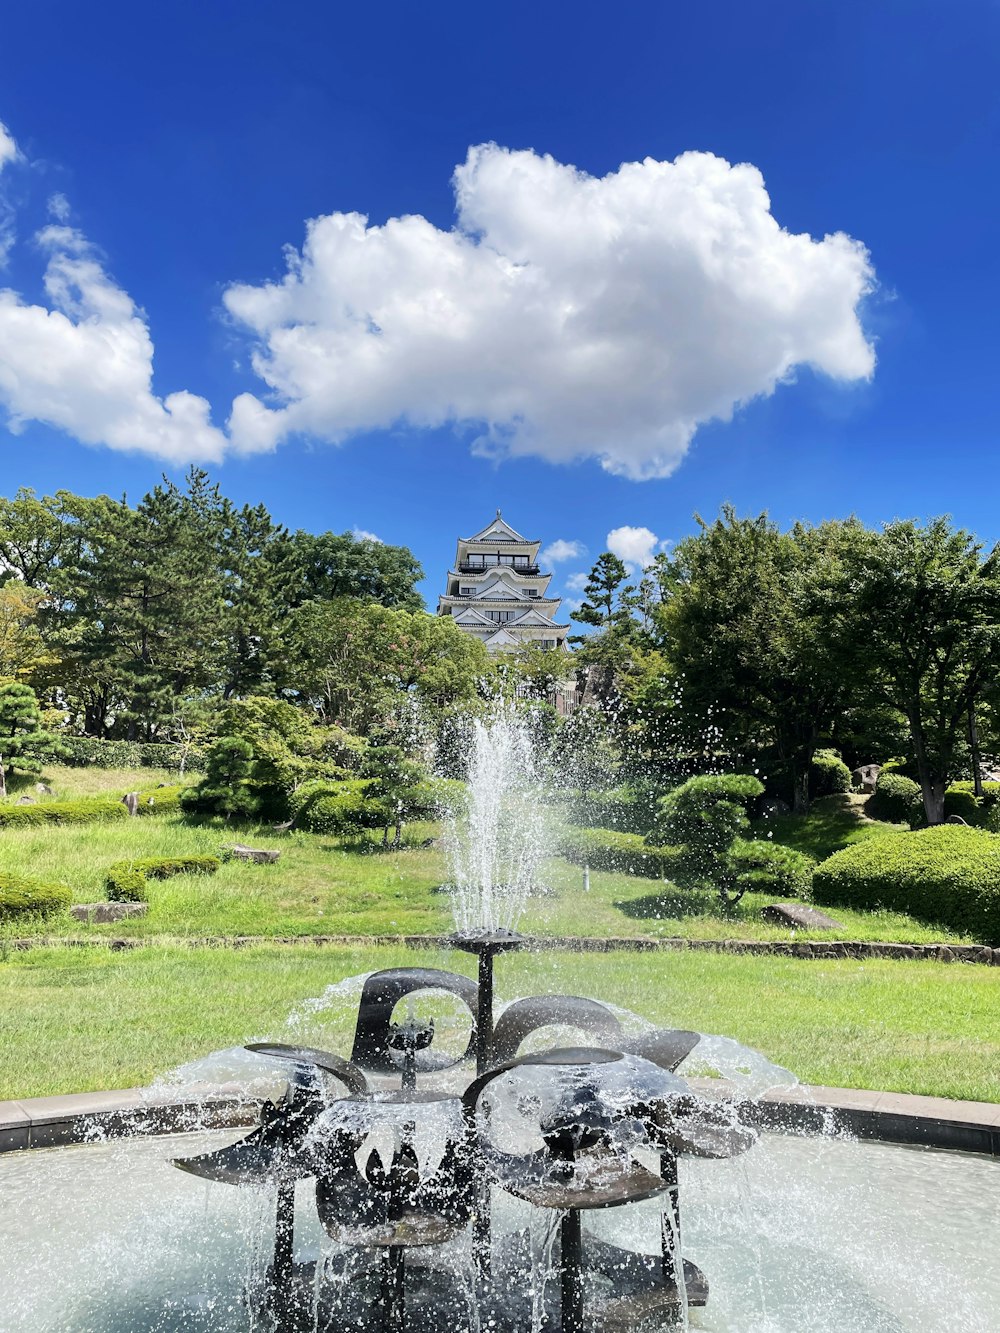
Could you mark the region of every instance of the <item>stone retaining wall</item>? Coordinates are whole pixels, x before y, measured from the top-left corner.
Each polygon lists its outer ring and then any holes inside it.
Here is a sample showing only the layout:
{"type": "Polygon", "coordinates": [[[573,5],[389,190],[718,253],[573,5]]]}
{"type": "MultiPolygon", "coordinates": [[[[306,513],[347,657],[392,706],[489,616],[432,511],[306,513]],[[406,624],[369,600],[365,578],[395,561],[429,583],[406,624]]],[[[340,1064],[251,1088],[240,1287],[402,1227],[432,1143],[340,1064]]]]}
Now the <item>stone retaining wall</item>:
{"type": "MultiPolygon", "coordinates": [[[[769,955],[811,959],[863,959],[924,960],[1000,966],[1000,949],[982,945],[885,943],[881,942],[818,940],[757,941],[753,940],[704,940],[675,937],[524,937],[526,949],[584,952],[703,950],[728,953],[769,955]]],[[[368,948],[383,947],[450,948],[449,935],[337,935],[194,937],[116,937],[95,935],[89,938],[42,937],[10,941],[11,949],[26,950],[37,947],[105,947],[113,951],[161,945],[215,948],[246,948],[266,945],[368,948]]]]}

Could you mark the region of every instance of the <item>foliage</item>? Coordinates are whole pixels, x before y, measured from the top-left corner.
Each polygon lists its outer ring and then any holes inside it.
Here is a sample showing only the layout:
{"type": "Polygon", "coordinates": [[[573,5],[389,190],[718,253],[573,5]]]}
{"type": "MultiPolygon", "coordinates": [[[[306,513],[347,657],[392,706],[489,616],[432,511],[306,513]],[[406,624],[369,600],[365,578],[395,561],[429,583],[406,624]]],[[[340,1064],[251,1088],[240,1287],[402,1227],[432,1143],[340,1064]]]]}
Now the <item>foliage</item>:
{"type": "Polygon", "coordinates": [[[556,730],[552,738],[549,759],[557,785],[570,787],[586,793],[595,788],[606,786],[614,771],[616,758],[608,715],[602,710],[593,706],[579,707],[568,715],[556,730]]]}
{"type": "Polygon", "coordinates": [[[909,724],[927,824],[939,824],[944,818],[944,792],[955,771],[964,740],[974,726],[976,704],[1000,669],[1000,547],[986,554],[971,535],[940,518],[924,526],[911,521],[888,523],[880,534],[870,534],[854,554],[851,586],[853,603],[865,632],[856,635],[853,650],[858,664],[876,662],[873,684],[883,700],[904,714],[909,724]]]}
{"type": "Polygon", "coordinates": [[[592,868],[655,879],[673,879],[684,867],[683,850],[677,847],[649,845],[640,835],[615,830],[595,828],[569,828],[561,833],[558,846],[561,855],[575,864],[588,865],[592,868]]]}
{"type": "Polygon", "coordinates": [[[814,861],[824,860],[842,847],[893,831],[894,825],[879,822],[867,817],[868,802],[848,803],[842,796],[816,799],[807,816],[779,815],[755,821],[753,827],[756,838],[765,837],[776,843],[804,853],[814,861]]]}
{"type": "Polygon", "coordinates": [[[874,839],[834,854],[816,869],[813,882],[816,901],[870,909],[882,907],[906,912],[924,921],[938,923],[971,934],[977,941],[1000,947],[1000,836],[962,826],[939,826],[874,839]]]}
{"type": "Polygon", "coordinates": [[[205,775],[198,787],[188,790],[182,799],[183,808],[192,813],[219,814],[228,819],[243,819],[252,817],[260,808],[260,794],[253,779],[254,769],[254,751],[249,741],[236,736],[228,735],[219,738],[210,748],[206,757],[205,775]]]}
{"type": "Polygon", "coordinates": [[[813,873],[816,863],[812,857],[776,842],[736,838],[728,855],[737,883],[743,891],[754,891],[783,897],[804,898],[810,896],[813,873]]]}
{"type": "MultiPolygon", "coordinates": [[[[0,804],[0,828],[36,827],[51,824],[80,824],[126,820],[131,816],[120,797],[95,796],[55,801],[40,801],[32,805],[0,804]]],[[[138,816],[162,814],[178,808],[182,791],[180,787],[167,787],[138,792],[138,816]]]]}
{"type": "Polygon", "coordinates": [[[404,823],[420,812],[420,784],[424,774],[420,765],[408,757],[397,736],[389,730],[372,735],[362,766],[362,776],[370,781],[365,795],[370,809],[377,814],[378,822],[384,828],[383,847],[388,845],[390,828],[394,829],[393,845],[399,847],[404,823]]]}
{"type": "MultiPolygon", "coordinates": [[[[182,761],[181,747],[174,743],[145,743],[136,741],[97,739],[89,737],[60,736],[61,762],[70,766],[108,768],[132,768],[151,767],[169,769],[179,769],[182,761]]],[[[204,754],[196,751],[186,756],[186,769],[197,770],[204,767],[204,754]]]]}
{"type": "Polygon", "coordinates": [[[310,833],[338,836],[367,827],[374,827],[379,814],[372,810],[366,797],[372,779],[353,779],[337,781],[318,779],[302,784],[292,796],[291,807],[295,827],[310,833]]]}
{"type": "Polygon", "coordinates": [[[845,651],[863,632],[854,615],[847,573],[847,559],[865,535],[857,522],[799,525],[784,534],[765,515],[742,520],[727,506],[719,519],[679,544],[670,561],[664,599],[655,614],[658,642],[670,659],[683,701],[680,717],[694,745],[701,745],[707,730],[716,736],[720,749],[750,755],[771,747],[784,771],[797,814],[807,810],[812,757],[823,734],[856,691],[856,679],[842,667],[845,651]]]}
{"type": "Polygon", "coordinates": [[[851,792],[852,787],[852,778],[851,771],[837,753],[830,750],[818,750],[813,755],[810,778],[810,799],[841,793],[851,792]]]}
{"type": "Polygon", "coordinates": [[[765,791],[759,780],[748,773],[693,777],[659,799],[657,819],[646,840],[652,845],[672,844],[681,846],[685,873],[696,882],[715,889],[724,907],[737,904],[748,886],[741,880],[741,872],[731,853],[736,839],[748,831],[747,804],[765,791]]]}
{"type": "Polygon", "coordinates": [[[957,816],[969,825],[986,828],[993,832],[1000,832],[1000,782],[982,782],[982,796],[976,797],[973,781],[961,781],[950,785],[945,794],[944,809],[945,817],[957,816]]]}
{"type": "Polygon", "coordinates": [[[128,902],[144,902],[148,900],[147,884],[150,879],[161,880],[184,874],[216,874],[222,863],[219,857],[212,856],[189,856],[169,858],[149,858],[118,862],[110,866],[104,883],[109,901],[128,902]]]}
{"type": "Polygon", "coordinates": [[[34,690],[29,685],[19,681],[0,681],[0,796],[6,795],[6,774],[15,770],[27,773],[40,773],[46,760],[61,755],[61,746],[56,736],[46,729],[34,690]]]}
{"type": "Polygon", "coordinates": [[[650,832],[657,815],[657,803],[664,790],[662,782],[637,780],[611,789],[572,793],[572,803],[569,810],[569,819],[575,824],[644,834],[650,832]]]}
{"type": "Polygon", "coordinates": [[[874,792],[866,804],[865,811],[870,818],[891,823],[906,823],[912,826],[922,822],[922,804],[920,787],[916,782],[898,773],[883,771],[879,775],[874,792]]]}
{"type": "Polygon", "coordinates": [[[66,909],[72,900],[72,891],[65,885],[2,872],[0,876],[0,921],[21,917],[47,917],[66,909]]]}

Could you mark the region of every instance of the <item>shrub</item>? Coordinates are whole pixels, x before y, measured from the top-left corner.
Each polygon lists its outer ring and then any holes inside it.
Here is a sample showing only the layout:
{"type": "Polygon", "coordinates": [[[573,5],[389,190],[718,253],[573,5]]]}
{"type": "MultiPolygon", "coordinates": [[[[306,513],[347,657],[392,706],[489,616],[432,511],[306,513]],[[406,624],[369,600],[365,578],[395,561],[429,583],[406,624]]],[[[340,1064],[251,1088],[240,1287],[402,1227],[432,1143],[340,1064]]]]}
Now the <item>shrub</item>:
{"type": "Polygon", "coordinates": [[[810,796],[814,798],[848,792],[852,789],[852,773],[836,752],[829,750],[818,750],[813,757],[810,776],[810,796]]]}
{"type": "Polygon", "coordinates": [[[222,736],[214,742],[207,754],[205,774],[199,786],[185,793],[181,802],[185,810],[197,813],[222,815],[228,818],[248,818],[258,813],[261,807],[260,789],[254,778],[254,757],[251,743],[239,736],[222,736]]]}
{"type": "Polygon", "coordinates": [[[187,789],[179,785],[138,791],[138,814],[143,816],[148,815],[175,812],[181,808],[183,795],[187,789]]]}
{"type": "Polygon", "coordinates": [[[660,799],[657,820],[646,841],[652,845],[680,844],[685,874],[699,887],[714,888],[724,908],[739,902],[747,887],[731,854],[736,839],[748,831],[747,805],[763,793],[763,783],[747,773],[693,777],[660,799]]]}
{"type": "Polygon", "coordinates": [[[114,863],[107,872],[105,886],[109,900],[123,902],[143,902],[148,900],[147,884],[149,879],[163,880],[180,874],[214,874],[220,868],[221,860],[213,856],[189,856],[178,858],[147,858],[114,863]]]}
{"type": "Polygon", "coordinates": [[[316,779],[302,784],[290,799],[295,826],[309,832],[336,836],[363,828],[377,826],[381,820],[381,811],[369,808],[365,793],[371,784],[372,779],[351,779],[339,781],[316,779]]]}
{"type": "MultiPolygon", "coordinates": [[[[134,768],[149,767],[171,769],[180,769],[184,753],[182,746],[170,743],[146,743],[123,740],[107,740],[88,737],[74,737],[59,735],[59,742],[64,755],[61,762],[69,766],[83,767],[92,766],[107,768],[134,768]]],[[[184,767],[196,772],[204,767],[204,749],[189,746],[184,767]]]]}
{"type": "Polygon", "coordinates": [[[811,894],[812,877],[816,864],[813,858],[790,847],[769,841],[736,838],[730,853],[730,858],[736,872],[738,885],[744,890],[784,897],[807,897],[811,894]]]}
{"type": "Polygon", "coordinates": [[[656,879],[673,878],[681,866],[683,854],[680,848],[648,845],[639,835],[612,830],[572,828],[563,831],[559,846],[559,853],[574,864],[588,865],[592,868],[656,879]]]}
{"type": "Polygon", "coordinates": [[[646,834],[652,829],[657,816],[659,799],[664,793],[666,783],[640,783],[621,786],[610,790],[575,794],[569,813],[572,822],[584,826],[618,830],[626,832],[646,834]]]}
{"type": "Polygon", "coordinates": [[[0,921],[26,916],[45,917],[66,909],[71,902],[72,892],[68,887],[58,883],[42,881],[0,872],[0,921]]]}
{"type": "Polygon", "coordinates": [[[887,772],[883,769],[878,778],[875,791],[865,804],[865,813],[870,818],[891,823],[919,824],[923,817],[923,808],[921,790],[918,784],[911,779],[894,772],[887,772]]]}
{"type": "Polygon", "coordinates": [[[973,781],[959,781],[951,784],[945,794],[944,809],[945,817],[958,816],[970,825],[987,828],[996,831],[997,816],[1000,815],[1000,782],[986,782],[982,784],[982,797],[976,798],[973,781]]]}
{"type": "Polygon", "coordinates": [[[92,822],[104,822],[129,818],[128,811],[117,797],[95,797],[71,800],[42,802],[31,806],[0,805],[0,829],[43,825],[48,823],[61,824],[74,824],[92,822]]]}
{"type": "Polygon", "coordinates": [[[939,826],[873,838],[838,851],[817,868],[812,881],[816,901],[866,910],[885,909],[904,912],[930,924],[938,924],[968,935],[994,947],[1000,946],[1000,836],[962,826],[939,826]]]}

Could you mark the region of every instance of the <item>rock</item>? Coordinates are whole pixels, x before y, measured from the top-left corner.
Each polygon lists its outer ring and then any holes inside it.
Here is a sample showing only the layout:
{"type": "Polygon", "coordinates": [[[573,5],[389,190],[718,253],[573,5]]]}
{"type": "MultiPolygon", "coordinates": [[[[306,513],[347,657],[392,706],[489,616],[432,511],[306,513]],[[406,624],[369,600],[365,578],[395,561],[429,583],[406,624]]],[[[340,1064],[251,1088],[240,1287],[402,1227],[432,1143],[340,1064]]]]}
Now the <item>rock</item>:
{"type": "Polygon", "coordinates": [[[276,850],[255,849],[243,845],[237,844],[228,849],[230,856],[234,859],[257,863],[276,863],[280,857],[280,851],[276,850]]]}
{"type": "Polygon", "coordinates": [[[275,832],[286,832],[291,830],[294,823],[294,819],[290,819],[290,820],[280,823],[272,825],[272,830],[275,832]]]}
{"type": "Polygon", "coordinates": [[[35,784],[35,789],[38,794],[52,795],[52,788],[44,783],[40,782],[35,784]]]}
{"type": "Polygon", "coordinates": [[[781,798],[773,797],[766,797],[761,800],[759,807],[759,816],[766,819],[789,814],[791,810],[790,805],[781,798]]]}
{"type": "Polygon", "coordinates": [[[126,804],[130,816],[136,817],[139,805],[139,796],[138,792],[131,792],[122,797],[122,803],[126,804]]]}
{"type": "Polygon", "coordinates": [[[124,919],[144,916],[148,911],[148,904],[142,903],[108,902],[100,902],[90,904],[74,905],[70,910],[73,919],[92,924],[113,923],[124,919]]]}
{"type": "Polygon", "coordinates": [[[34,799],[25,795],[18,799],[15,804],[19,806],[28,806],[36,803],[34,799]]]}
{"type": "Polygon", "coordinates": [[[805,904],[794,902],[783,902],[762,908],[761,915],[764,920],[800,929],[821,930],[844,929],[840,923],[822,912],[805,904]]]}
{"type": "Polygon", "coordinates": [[[852,779],[856,787],[866,794],[874,793],[882,766],[877,764],[869,764],[860,766],[852,771],[852,779]]]}

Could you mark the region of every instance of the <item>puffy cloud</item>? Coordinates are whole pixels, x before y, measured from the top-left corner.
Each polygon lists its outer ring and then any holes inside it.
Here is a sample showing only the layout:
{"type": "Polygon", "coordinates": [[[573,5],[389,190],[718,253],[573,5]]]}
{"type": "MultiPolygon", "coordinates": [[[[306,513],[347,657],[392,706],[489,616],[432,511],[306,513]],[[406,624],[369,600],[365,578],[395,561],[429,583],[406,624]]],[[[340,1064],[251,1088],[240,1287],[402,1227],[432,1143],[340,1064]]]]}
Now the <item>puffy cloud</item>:
{"type": "Polygon", "coordinates": [[[859,320],[859,305],[875,281],[865,246],[840,232],[818,239],[785,231],[774,217],[761,174],[755,167],[692,151],[669,163],[646,158],[597,179],[544,155],[487,144],[472,148],[454,176],[458,226],[445,232],[419,216],[401,216],[374,227],[358,213],[334,213],[309,221],[303,250],[289,252],[282,281],[229,286],[223,299],[230,314],[254,338],[253,367],[269,388],[266,395],[240,394],[229,421],[234,445],[242,451],[268,450],[296,432],[337,442],[359,432],[405,424],[420,428],[451,424],[476,433],[473,447],[479,453],[541,456],[555,462],[595,456],[607,470],[636,479],[668,475],[678,466],[699,423],[730,418],[736,406],[772,392],[802,364],[842,381],[864,380],[874,372],[874,353],[859,320]]]}
{"type": "Polygon", "coordinates": [[[584,572],[579,572],[568,575],[564,581],[566,589],[576,592],[582,592],[589,581],[589,574],[584,572]]]}
{"type": "Polygon", "coordinates": [[[574,540],[557,539],[549,544],[540,552],[539,559],[543,564],[556,564],[581,557],[586,554],[586,548],[581,542],[574,540]]]}
{"type": "Polygon", "coordinates": [[[625,525],[608,532],[606,540],[607,549],[619,558],[632,569],[644,569],[651,564],[657,552],[665,547],[668,543],[662,541],[649,528],[625,525]]]}
{"type": "Polygon", "coordinates": [[[63,430],[85,443],[146,452],[175,463],[222,458],[227,437],[211,424],[208,401],[184,390],[159,398],[152,390],[153,344],[144,315],[128,295],[108,276],[98,256],[80,233],[63,224],[52,224],[39,233],[38,242],[48,255],[44,281],[48,305],[28,304],[13,290],[0,290],[0,405],[8,411],[10,428],[16,431],[31,419],[63,430]]]}
{"type": "Polygon", "coordinates": [[[384,544],[381,538],[374,533],[357,527],[352,529],[352,536],[359,541],[366,541],[380,544],[384,544]]]}
{"type": "MultiPolygon", "coordinates": [[[[4,267],[15,239],[13,210],[4,198],[0,198],[0,267],[4,267]]],[[[19,160],[22,156],[13,137],[5,125],[0,121],[0,173],[8,163],[19,160]]]]}

